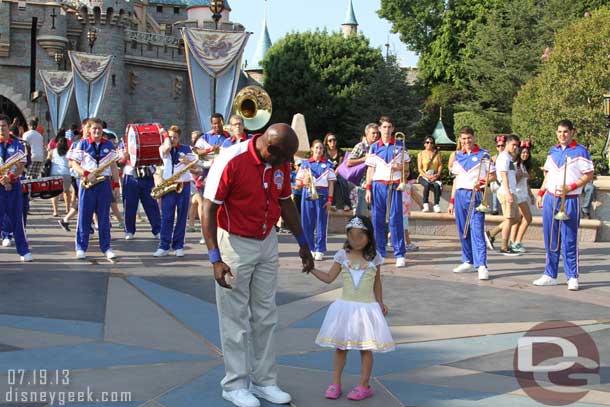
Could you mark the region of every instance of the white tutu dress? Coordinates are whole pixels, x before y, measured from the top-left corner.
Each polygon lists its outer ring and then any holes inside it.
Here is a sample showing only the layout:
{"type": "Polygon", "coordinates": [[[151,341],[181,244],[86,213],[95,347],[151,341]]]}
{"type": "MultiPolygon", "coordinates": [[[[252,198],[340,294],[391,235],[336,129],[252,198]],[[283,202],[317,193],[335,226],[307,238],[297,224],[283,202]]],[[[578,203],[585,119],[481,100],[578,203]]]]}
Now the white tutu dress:
{"type": "Polygon", "coordinates": [[[341,349],[368,350],[379,352],[386,352],[394,350],[395,344],[380,306],[375,300],[374,291],[374,284],[377,266],[383,263],[383,259],[379,254],[363,268],[354,268],[350,263],[345,250],[341,249],[334,257],[334,261],[342,266],[341,275],[343,279],[343,288],[342,297],[331,304],[315,342],[322,347],[329,347],[341,349]]]}

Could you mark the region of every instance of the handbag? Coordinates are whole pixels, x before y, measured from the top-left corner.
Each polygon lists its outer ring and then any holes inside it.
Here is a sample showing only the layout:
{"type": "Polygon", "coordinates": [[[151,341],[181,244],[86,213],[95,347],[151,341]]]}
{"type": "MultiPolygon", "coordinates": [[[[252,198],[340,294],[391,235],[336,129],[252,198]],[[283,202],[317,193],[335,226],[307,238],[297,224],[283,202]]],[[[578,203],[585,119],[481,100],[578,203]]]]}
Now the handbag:
{"type": "Polygon", "coordinates": [[[366,163],[363,163],[350,167],[347,164],[347,158],[345,158],[341,164],[337,167],[337,173],[346,180],[356,185],[360,184],[366,172],[367,167],[366,163]]]}
{"type": "Polygon", "coordinates": [[[51,174],[52,165],[52,161],[51,159],[47,159],[44,163],[43,168],[40,174],[40,177],[45,178],[45,177],[49,177],[51,174]]]}

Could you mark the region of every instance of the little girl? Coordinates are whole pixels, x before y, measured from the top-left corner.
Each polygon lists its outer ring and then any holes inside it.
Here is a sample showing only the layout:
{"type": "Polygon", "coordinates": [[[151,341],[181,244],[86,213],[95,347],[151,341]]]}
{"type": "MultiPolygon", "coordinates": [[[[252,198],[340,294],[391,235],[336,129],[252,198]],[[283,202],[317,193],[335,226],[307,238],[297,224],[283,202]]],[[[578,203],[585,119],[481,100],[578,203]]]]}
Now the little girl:
{"type": "Polygon", "coordinates": [[[394,342],[384,316],[388,311],[382,300],[382,290],[380,274],[380,266],[384,259],[377,253],[372,224],[368,217],[353,216],[346,225],[347,239],[343,249],[337,252],[334,258],[334,263],[328,273],[313,269],[312,274],[324,283],[331,283],[341,274],[344,283],[342,297],[331,304],[315,341],[319,346],[335,348],[333,382],[326,391],[325,398],[338,399],[341,394],[341,377],[346,361],[347,351],[351,349],[360,350],[362,361],[362,370],[360,382],[346,397],[352,400],[363,400],[373,395],[373,390],[369,385],[373,362],[372,351],[383,352],[394,350],[394,342]]]}

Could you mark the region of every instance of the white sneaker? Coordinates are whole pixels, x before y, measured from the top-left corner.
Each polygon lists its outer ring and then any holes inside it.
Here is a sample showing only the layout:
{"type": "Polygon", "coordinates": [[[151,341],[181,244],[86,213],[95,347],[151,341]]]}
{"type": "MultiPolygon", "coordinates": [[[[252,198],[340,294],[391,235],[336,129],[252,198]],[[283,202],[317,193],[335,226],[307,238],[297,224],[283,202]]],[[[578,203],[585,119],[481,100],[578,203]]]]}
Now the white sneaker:
{"type": "Polygon", "coordinates": [[[29,252],[22,256],[21,257],[21,261],[24,262],[32,262],[34,260],[32,254],[29,252]]]}
{"type": "Polygon", "coordinates": [[[134,234],[130,233],[126,233],[125,236],[125,240],[130,240],[134,239],[134,234]]]}
{"type": "Polygon", "coordinates": [[[76,258],[81,260],[86,258],[86,254],[85,251],[81,250],[77,250],[76,253],[76,258]]]}
{"type": "Polygon", "coordinates": [[[161,238],[160,237],[160,233],[156,233],[158,234],[154,234],[153,237],[157,239],[161,238]]]}
{"type": "Polygon", "coordinates": [[[568,279],[568,289],[572,291],[577,291],[579,288],[579,283],[577,278],[572,278],[568,279]]]}
{"type": "Polygon", "coordinates": [[[324,257],[324,254],[321,252],[314,252],[313,256],[315,261],[322,261],[324,257]]]}
{"type": "Polygon", "coordinates": [[[456,273],[460,273],[471,272],[475,271],[475,269],[473,265],[469,263],[465,262],[459,266],[453,269],[453,272],[456,273]]]}
{"type": "Polygon", "coordinates": [[[436,213],[440,213],[441,211],[440,206],[437,204],[435,204],[433,208],[434,212],[436,213]]]}
{"type": "Polygon", "coordinates": [[[397,268],[406,267],[406,259],[403,257],[397,257],[396,260],[396,264],[395,264],[397,268]]]}
{"type": "Polygon", "coordinates": [[[542,276],[533,282],[533,285],[540,286],[553,286],[557,284],[557,280],[545,274],[542,275],[542,276]]]}
{"type": "Polygon", "coordinates": [[[272,403],[277,404],[286,404],[290,403],[292,399],[290,394],[281,390],[277,385],[265,386],[257,386],[251,383],[250,387],[250,391],[256,396],[264,399],[272,403]]]}
{"type": "Polygon", "coordinates": [[[111,250],[113,249],[108,249],[105,253],[106,258],[109,260],[115,259],[118,256],[111,250]]]}
{"type": "Polygon", "coordinates": [[[222,390],[222,397],[226,400],[231,402],[235,405],[239,407],[259,407],[260,403],[258,399],[247,389],[237,389],[239,390],[227,391],[222,390]]]}
{"type": "Polygon", "coordinates": [[[155,250],[157,251],[152,255],[155,257],[163,257],[168,256],[169,252],[169,250],[164,250],[159,248],[159,249],[155,250]]]}
{"type": "Polygon", "coordinates": [[[199,241],[200,246],[201,245],[205,245],[206,243],[205,238],[202,237],[199,241]]]}
{"type": "Polygon", "coordinates": [[[478,276],[479,280],[488,280],[489,278],[489,272],[486,266],[482,265],[478,267],[478,276]]]}
{"type": "Polygon", "coordinates": [[[422,212],[430,212],[430,207],[428,203],[424,203],[422,208],[422,212]]]}
{"type": "Polygon", "coordinates": [[[178,257],[184,257],[184,250],[182,249],[176,249],[175,252],[175,256],[178,257]]]}
{"type": "Polygon", "coordinates": [[[6,238],[2,240],[2,247],[10,247],[11,245],[11,240],[8,238],[6,238]]]}

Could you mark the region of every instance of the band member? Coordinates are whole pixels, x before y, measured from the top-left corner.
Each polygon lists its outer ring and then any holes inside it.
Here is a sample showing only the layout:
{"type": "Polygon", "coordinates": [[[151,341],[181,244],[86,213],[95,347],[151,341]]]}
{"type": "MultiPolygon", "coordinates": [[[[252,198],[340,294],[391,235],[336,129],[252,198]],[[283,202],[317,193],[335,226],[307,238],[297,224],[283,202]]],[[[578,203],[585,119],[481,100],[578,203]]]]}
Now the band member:
{"type": "MultiPolygon", "coordinates": [[[[155,258],[169,255],[170,246],[175,250],[175,256],[184,257],[184,246],[187,218],[189,208],[191,175],[187,171],[175,180],[178,186],[175,191],[167,192],[161,199],[161,231],[159,247],[154,254],[155,258]]],[[[180,143],[181,129],[175,125],[170,127],[168,133],[159,149],[163,164],[163,180],[168,180],[183,169],[189,163],[197,160],[190,147],[180,143]]],[[[198,168],[193,168],[190,172],[196,172],[198,168]]]]}
{"type": "Polygon", "coordinates": [[[20,178],[24,170],[26,161],[25,148],[23,144],[15,137],[9,136],[9,119],[7,116],[0,114],[0,166],[3,166],[10,161],[14,160],[18,154],[24,153],[22,158],[0,175],[0,220],[7,219],[15,241],[16,249],[22,262],[29,262],[33,261],[33,257],[30,252],[24,228],[23,211],[23,196],[20,178]]]}
{"type": "Polygon", "coordinates": [[[118,195],[120,185],[118,169],[116,164],[117,154],[114,144],[103,137],[102,121],[93,117],[88,124],[88,136],[79,141],[70,154],[71,166],[81,175],[81,184],[79,190],[79,208],[76,238],[76,258],[85,260],[89,242],[89,238],[93,216],[94,212],[97,216],[100,249],[110,261],[116,257],[110,246],[110,207],[113,194],[118,195]],[[104,180],[87,189],[82,186],[86,179],[91,183],[95,183],[98,176],[103,176],[104,180]],[[96,174],[98,167],[109,166],[99,174],[96,174]]]}
{"type": "Polygon", "coordinates": [[[455,158],[450,172],[455,175],[448,212],[455,215],[458,232],[461,244],[463,264],[453,269],[454,274],[478,270],[478,278],[486,281],[489,277],[487,266],[487,249],[484,237],[484,227],[485,217],[484,213],[474,209],[481,203],[482,197],[480,186],[486,182],[488,167],[493,173],[495,169],[490,164],[491,159],[488,152],[474,143],[474,130],[470,127],[462,127],[459,132],[459,138],[462,149],[455,154],[455,158]],[[467,233],[463,234],[466,227],[468,229],[467,233]]]}
{"type": "Polygon", "coordinates": [[[203,155],[213,152],[212,148],[216,153],[220,147],[222,147],[226,140],[230,139],[230,135],[224,130],[224,119],[221,113],[214,113],[211,117],[211,130],[201,136],[193,148],[193,152],[201,157],[203,155]]]}
{"type": "Polygon", "coordinates": [[[291,199],[290,176],[290,160],[297,151],[299,139],[288,124],[274,124],[262,135],[255,136],[252,140],[224,150],[212,166],[204,194],[204,232],[210,260],[213,264],[222,347],[224,356],[225,375],[221,382],[222,397],[238,406],[260,406],[256,396],[277,404],[289,403],[292,397],[278,387],[278,371],[273,337],[278,320],[276,297],[278,274],[278,241],[275,226],[281,214],[287,226],[296,237],[304,272],[310,271],[314,264],[307,241],[303,234],[296,209],[291,199]]]}
{"type": "MultiPolygon", "coordinates": [[[[395,189],[400,182],[403,165],[408,165],[410,158],[401,141],[396,141],[392,135],[394,128],[392,121],[388,116],[382,116],[379,121],[379,128],[382,136],[379,141],[372,144],[365,162],[368,166],[366,178],[366,202],[372,204],[372,219],[374,227],[374,234],[378,250],[382,257],[386,257],[387,232],[386,227],[386,210],[390,203],[389,225],[391,240],[396,260],[396,267],[402,267],[406,265],[405,255],[406,251],[404,237],[402,213],[402,192],[395,189]]],[[[408,166],[404,171],[408,177],[408,166]]]]}
{"type": "Polygon", "coordinates": [[[314,140],[311,147],[312,151],[312,155],[309,160],[302,162],[301,166],[297,174],[297,183],[302,186],[303,195],[301,201],[301,218],[303,230],[309,246],[313,249],[313,255],[315,261],[322,261],[327,248],[327,235],[328,213],[333,200],[334,186],[336,180],[336,176],[331,165],[324,156],[324,148],[323,143],[319,140],[314,140]],[[311,197],[313,191],[318,194],[318,198],[311,197]]]}
{"type": "Polygon", "coordinates": [[[153,176],[156,170],[156,166],[139,166],[134,168],[130,163],[129,158],[129,154],[124,143],[121,143],[121,150],[123,157],[120,162],[124,164],[123,171],[123,177],[122,194],[124,211],[125,229],[125,239],[130,240],[134,238],[136,231],[136,216],[139,204],[141,202],[151,227],[151,231],[154,237],[158,238],[161,228],[161,217],[159,207],[156,200],[151,197],[151,192],[154,185],[154,180],[153,176]]]}
{"type": "Polygon", "coordinates": [[[231,115],[229,122],[231,133],[231,137],[225,140],[221,147],[225,148],[238,143],[246,141],[252,138],[252,134],[246,133],[244,124],[244,120],[242,116],[238,115],[231,115]]]}
{"type": "Polygon", "coordinates": [[[580,219],[580,208],[579,197],[584,186],[593,179],[594,166],[588,150],[573,139],[575,132],[572,122],[568,120],[563,120],[558,123],[556,133],[558,144],[550,149],[544,166],[545,176],[543,183],[538,193],[537,206],[542,209],[543,232],[546,251],[546,262],[544,274],[532,283],[538,286],[556,285],[560,252],[563,259],[564,269],[568,282],[568,290],[578,290],[579,286],[578,239],[577,235],[580,219]],[[562,202],[565,202],[564,214],[568,217],[564,220],[556,220],[555,216],[562,208],[562,202]]]}

